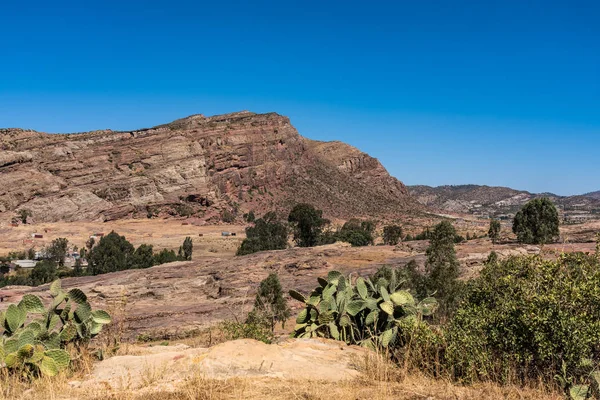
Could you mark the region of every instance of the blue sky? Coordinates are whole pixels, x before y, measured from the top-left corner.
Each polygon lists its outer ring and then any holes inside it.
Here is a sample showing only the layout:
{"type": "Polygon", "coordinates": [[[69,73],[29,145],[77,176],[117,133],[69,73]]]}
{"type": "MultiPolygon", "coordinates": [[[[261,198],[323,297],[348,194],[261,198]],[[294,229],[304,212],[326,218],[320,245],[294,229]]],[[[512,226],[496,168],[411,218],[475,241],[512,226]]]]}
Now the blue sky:
{"type": "Polygon", "coordinates": [[[25,127],[48,132],[71,132],[105,128],[132,129],[155,125],[196,113],[209,115],[247,109],[256,112],[274,111],[289,116],[302,135],[316,140],[343,140],[380,159],[391,173],[408,184],[434,185],[471,183],[508,186],[532,191],[571,194],[600,190],[600,4],[596,1],[508,1],[264,1],[54,1],[4,2],[0,11],[0,127],[25,127]]]}

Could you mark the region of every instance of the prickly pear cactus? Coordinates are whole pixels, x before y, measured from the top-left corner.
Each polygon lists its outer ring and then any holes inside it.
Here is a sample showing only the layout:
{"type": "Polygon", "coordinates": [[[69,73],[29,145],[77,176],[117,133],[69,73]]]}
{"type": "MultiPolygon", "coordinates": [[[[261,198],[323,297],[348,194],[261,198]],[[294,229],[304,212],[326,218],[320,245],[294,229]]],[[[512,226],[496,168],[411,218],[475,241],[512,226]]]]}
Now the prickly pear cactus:
{"type": "Polygon", "coordinates": [[[60,280],[56,280],[50,285],[51,303],[46,309],[40,298],[34,295],[26,294],[17,305],[11,304],[4,312],[0,312],[0,366],[13,370],[37,372],[50,376],[54,376],[70,364],[70,355],[64,349],[68,343],[86,341],[99,333],[104,325],[111,322],[111,316],[103,310],[92,310],[85,294],[80,289],[72,289],[67,292],[62,290],[60,280]]]}
{"type": "Polygon", "coordinates": [[[371,348],[386,348],[396,344],[401,331],[413,325],[424,315],[431,315],[438,306],[434,298],[427,298],[418,303],[408,291],[399,289],[402,283],[393,273],[390,282],[381,277],[375,281],[358,277],[353,281],[350,275],[346,277],[337,271],[330,271],[326,279],[318,278],[319,286],[306,296],[294,290],[289,292],[290,296],[307,306],[298,314],[293,336],[298,338],[325,337],[343,341],[349,344],[358,344],[371,348]]]}

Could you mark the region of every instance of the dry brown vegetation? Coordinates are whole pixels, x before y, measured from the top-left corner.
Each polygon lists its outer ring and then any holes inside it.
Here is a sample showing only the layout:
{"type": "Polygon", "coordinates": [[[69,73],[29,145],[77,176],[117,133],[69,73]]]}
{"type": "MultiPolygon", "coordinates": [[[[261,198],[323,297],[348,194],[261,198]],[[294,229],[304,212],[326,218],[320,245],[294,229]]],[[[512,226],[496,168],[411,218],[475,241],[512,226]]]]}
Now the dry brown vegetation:
{"type": "Polygon", "coordinates": [[[81,382],[91,370],[94,360],[91,352],[83,352],[71,370],[53,378],[43,377],[30,382],[15,376],[10,376],[4,373],[0,375],[0,399],[32,399],[47,400],[84,398],[98,400],[110,399],[137,400],[253,399],[329,399],[333,397],[340,399],[385,399],[494,400],[498,399],[541,400],[556,400],[564,398],[558,393],[542,388],[525,388],[513,386],[502,387],[491,383],[480,383],[469,386],[461,386],[445,380],[429,378],[417,372],[397,367],[378,355],[372,354],[356,360],[356,368],[361,372],[357,378],[340,382],[267,378],[232,378],[220,379],[208,378],[199,370],[181,382],[172,385],[161,382],[166,369],[147,367],[143,374],[143,384],[141,388],[115,390],[99,387],[90,388],[82,387],[81,382]]]}

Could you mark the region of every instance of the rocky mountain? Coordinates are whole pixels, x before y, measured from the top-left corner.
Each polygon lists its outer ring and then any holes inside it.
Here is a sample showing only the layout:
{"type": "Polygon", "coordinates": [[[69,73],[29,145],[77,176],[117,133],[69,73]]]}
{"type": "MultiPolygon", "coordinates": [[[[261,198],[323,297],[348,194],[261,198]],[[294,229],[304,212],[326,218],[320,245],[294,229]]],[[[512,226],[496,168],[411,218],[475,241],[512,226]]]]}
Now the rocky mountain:
{"type": "Polygon", "coordinates": [[[600,199],[592,194],[573,196],[560,196],[550,193],[535,194],[525,191],[521,191],[505,187],[494,187],[478,185],[450,185],[434,187],[419,185],[417,186],[409,186],[409,192],[423,205],[442,211],[470,214],[484,218],[493,217],[510,219],[526,203],[533,198],[548,197],[556,204],[563,216],[565,222],[582,222],[588,220],[600,218],[600,199]]]}
{"type": "Polygon", "coordinates": [[[286,117],[274,113],[262,114],[240,112],[209,117],[195,115],[151,128],[132,131],[117,131],[105,130],[74,134],[51,134],[21,129],[0,129],[0,136],[0,217],[14,217],[16,210],[29,209],[35,222],[90,220],[108,220],[128,217],[179,216],[195,216],[207,220],[215,221],[223,217],[239,217],[245,211],[254,210],[258,213],[273,209],[288,210],[297,202],[309,202],[325,210],[326,216],[335,217],[396,215],[422,207],[409,194],[403,183],[390,176],[378,160],[344,143],[312,141],[301,136],[286,117]]]}

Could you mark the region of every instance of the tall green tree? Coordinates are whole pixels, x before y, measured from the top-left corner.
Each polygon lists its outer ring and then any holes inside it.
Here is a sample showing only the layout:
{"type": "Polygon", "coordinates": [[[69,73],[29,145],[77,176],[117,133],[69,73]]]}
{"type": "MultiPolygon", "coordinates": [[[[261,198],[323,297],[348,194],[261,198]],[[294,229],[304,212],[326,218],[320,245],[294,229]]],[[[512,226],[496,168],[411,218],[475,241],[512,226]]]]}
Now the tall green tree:
{"type": "Polygon", "coordinates": [[[272,332],[274,329],[276,322],[280,322],[284,325],[286,320],[290,317],[291,312],[284,297],[279,278],[276,273],[271,273],[268,277],[261,282],[256,295],[253,310],[249,315],[248,322],[256,322],[256,320],[269,320],[272,332]]]}
{"type": "Polygon", "coordinates": [[[269,212],[261,218],[254,220],[254,226],[246,227],[246,237],[241,244],[236,255],[245,255],[260,251],[285,249],[288,245],[288,230],[286,225],[280,221],[275,212],[269,212]]]}
{"type": "Polygon", "coordinates": [[[60,266],[64,266],[64,261],[67,254],[68,244],[68,240],[65,238],[57,238],[52,241],[50,245],[46,248],[44,252],[45,254],[45,258],[52,261],[60,266]]]}
{"type": "Polygon", "coordinates": [[[31,271],[30,277],[30,285],[36,286],[51,282],[55,280],[58,277],[56,263],[52,260],[43,260],[37,263],[31,271]]]}
{"type": "Polygon", "coordinates": [[[522,243],[533,244],[542,244],[551,243],[557,240],[560,234],[559,229],[559,216],[556,208],[549,198],[539,198],[529,201],[516,215],[513,222],[513,231],[517,236],[517,240],[522,243]]]}
{"type": "Polygon", "coordinates": [[[319,243],[319,239],[324,227],[329,224],[329,220],[323,218],[322,211],[309,204],[302,203],[296,205],[291,211],[288,217],[288,220],[292,225],[294,240],[299,247],[311,247],[315,246],[319,243]]]}
{"type": "Polygon", "coordinates": [[[494,245],[496,243],[500,236],[501,226],[500,221],[497,220],[492,218],[490,221],[490,227],[489,225],[488,235],[494,245]]]}
{"type": "Polygon", "coordinates": [[[192,259],[193,247],[193,243],[191,237],[186,237],[184,240],[183,245],[180,247],[179,252],[180,257],[184,260],[188,260],[188,261],[192,259]]]}
{"type": "Polygon", "coordinates": [[[443,313],[447,314],[451,312],[457,304],[460,285],[458,280],[459,274],[459,263],[456,256],[454,245],[457,234],[455,229],[451,223],[447,221],[443,221],[436,226],[430,235],[430,244],[426,252],[426,268],[425,287],[428,293],[421,293],[422,296],[435,294],[436,299],[440,301],[440,309],[443,313]]]}
{"type": "Polygon", "coordinates": [[[384,244],[389,245],[397,245],[402,237],[402,228],[398,225],[389,225],[384,227],[383,232],[383,238],[384,244]]]}

